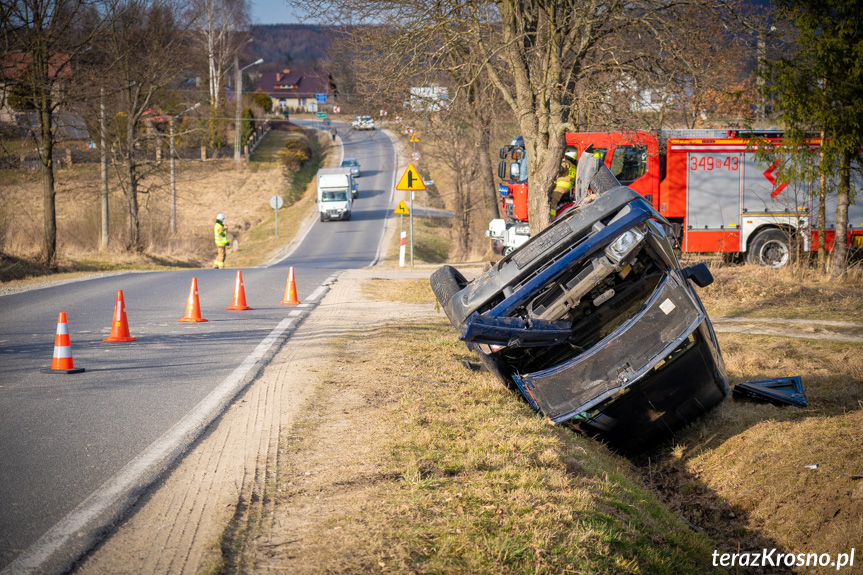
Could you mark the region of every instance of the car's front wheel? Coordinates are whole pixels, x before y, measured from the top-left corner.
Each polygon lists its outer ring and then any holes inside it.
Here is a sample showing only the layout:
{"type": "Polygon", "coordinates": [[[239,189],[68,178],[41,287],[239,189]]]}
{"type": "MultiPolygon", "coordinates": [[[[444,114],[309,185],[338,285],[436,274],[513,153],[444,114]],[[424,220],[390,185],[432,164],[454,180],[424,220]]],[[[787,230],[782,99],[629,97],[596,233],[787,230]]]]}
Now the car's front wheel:
{"type": "Polygon", "coordinates": [[[460,318],[453,318],[454,314],[451,305],[453,297],[467,285],[468,281],[459,271],[451,266],[445,265],[433,273],[430,278],[430,286],[437,300],[451,322],[457,328],[460,322],[460,318]]]}

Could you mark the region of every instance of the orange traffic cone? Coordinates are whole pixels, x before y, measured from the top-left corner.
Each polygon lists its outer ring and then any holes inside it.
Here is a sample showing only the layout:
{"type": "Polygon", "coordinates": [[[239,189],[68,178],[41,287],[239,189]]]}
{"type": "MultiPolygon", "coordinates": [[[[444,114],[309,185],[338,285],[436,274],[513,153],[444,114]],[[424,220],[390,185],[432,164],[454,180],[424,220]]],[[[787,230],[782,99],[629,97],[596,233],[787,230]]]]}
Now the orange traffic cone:
{"type": "Polygon", "coordinates": [[[291,305],[296,305],[301,303],[298,299],[293,267],[289,267],[289,274],[285,292],[284,299],[280,304],[291,305]]]}
{"type": "Polygon", "coordinates": [[[71,351],[70,337],[68,331],[66,313],[60,312],[58,318],[58,322],[55,340],[54,351],[51,368],[43,368],[39,371],[43,373],[63,373],[70,374],[84,372],[85,368],[74,368],[74,363],[71,351]]]}
{"type": "Polygon", "coordinates": [[[197,280],[194,276],[191,283],[186,309],[185,316],[177,321],[180,322],[206,322],[206,319],[202,319],[200,311],[200,306],[198,294],[197,280]]]}
{"type": "Polygon", "coordinates": [[[238,269],[237,273],[233,298],[232,305],[224,309],[227,310],[249,310],[253,309],[246,304],[242,274],[238,269]]]}
{"type": "Polygon", "coordinates": [[[114,342],[128,342],[135,341],[138,339],[130,336],[122,290],[118,290],[114,313],[112,320],[112,325],[111,332],[108,338],[103,339],[103,341],[114,342]]]}

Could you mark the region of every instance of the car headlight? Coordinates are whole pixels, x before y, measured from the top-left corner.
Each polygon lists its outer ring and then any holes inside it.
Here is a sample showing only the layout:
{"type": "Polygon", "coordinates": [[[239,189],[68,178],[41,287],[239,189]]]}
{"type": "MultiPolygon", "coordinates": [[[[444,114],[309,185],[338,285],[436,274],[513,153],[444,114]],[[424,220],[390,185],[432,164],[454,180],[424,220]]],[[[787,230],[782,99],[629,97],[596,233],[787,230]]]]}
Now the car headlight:
{"type": "Polygon", "coordinates": [[[645,234],[643,229],[639,226],[626,231],[605,248],[605,253],[608,258],[614,262],[618,263],[628,256],[640,243],[644,238],[645,234]]]}
{"type": "Polygon", "coordinates": [[[521,235],[530,235],[530,229],[528,225],[519,225],[515,227],[515,233],[521,235]]]}

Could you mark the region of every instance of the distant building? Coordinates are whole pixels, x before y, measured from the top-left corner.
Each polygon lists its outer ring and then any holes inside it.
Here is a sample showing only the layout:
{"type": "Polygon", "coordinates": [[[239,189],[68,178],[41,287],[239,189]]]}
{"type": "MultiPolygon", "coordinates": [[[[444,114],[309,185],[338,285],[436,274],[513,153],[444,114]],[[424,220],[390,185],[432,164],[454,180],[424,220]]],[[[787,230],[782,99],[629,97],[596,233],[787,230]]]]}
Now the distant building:
{"type": "Polygon", "coordinates": [[[293,71],[286,69],[280,72],[266,72],[262,74],[258,84],[258,90],[265,92],[270,96],[272,103],[271,111],[288,110],[306,112],[315,112],[319,103],[319,95],[324,95],[326,103],[333,103],[338,95],[337,88],[330,73],[322,72],[311,72],[293,71]]]}
{"type": "Polygon", "coordinates": [[[416,112],[421,111],[436,112],[448,108],[448,88],[443,86],[439,86],[434,85],[423,87],[410,87],[410,99],[408,104],[412,111],[416,112]]]}
{"type": "MultiPolygon", "coordinates": [[[[16,120],[15,113],[22,111],[13,109],[9,102],[9,97],[12,87],[26,71],[32,60],[31,53],[11,53],[0,61],[0,121],[12,122],[16,120]]],[[[48,74],[51,80],[68,80],[72,75],[68,54],[58,53],[49,58],[48,74]]],[[[55,92],[55,97],[60,97],[61,81],[55,81],[52,87],[55,92]]]]}

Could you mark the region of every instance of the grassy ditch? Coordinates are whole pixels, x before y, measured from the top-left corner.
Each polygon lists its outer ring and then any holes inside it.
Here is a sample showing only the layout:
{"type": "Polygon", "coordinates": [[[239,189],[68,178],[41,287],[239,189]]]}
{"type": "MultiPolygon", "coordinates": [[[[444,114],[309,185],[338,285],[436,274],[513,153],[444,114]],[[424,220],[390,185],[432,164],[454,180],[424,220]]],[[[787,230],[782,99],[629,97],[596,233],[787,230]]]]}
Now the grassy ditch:
{"type": "MultiPolygon", "coordinates": [[[[645,487],[636,467],[599,444],[562,426],[551,425],[488,374],[464,368],[462,360],[473,359],[446,320],[440,319],[373,325],[333,340],[332,361],[322,362],[319,383],[303,416],[282,440],[276,479],[264,497],[272,503],[272,514],[221,547],[239,553],[225,561],[249,572],[270,570],[295,573],[413,572],[420,573],[708,573],[711,548],[709,539],[694,532],[645,487]]],[[[392,307],[432,301],[426,280],[371,280],[359,290],[366,297],[394,302],[392,307]]]]}
{"type": "MultiPolygon", "coordinates": [[[[449,229],[449,220],[441,217],[415,217],[413,231],[413,255],[415,264],[442,264],[448,261],[451,245],[449,229]]],[[[396,226],[396,231],[382,256],[382,263],[389,265],[398,265],[399,260],[400,230],[396,226]]],[[[411,235],[409,217],[404,215],[403,230],[407,232],[406,239],[405,262],[408,267],[411,261],[411,235]]]]}
{"type": "Polygon", "coordinates": [[[731,398],[665,445],[640,459],[647,479],[676,511],[713,537],[722,552],[734,552],[740,545],[745,549],[776,548],[789,553],[846,553],[863,542],[863,483],[850,478],[863,473],[863,401],[863,345],[859,344],[736,334],[718,334],[731,383],[801,375],[809,406],[802,409],[731,398]]]}
{"type": "MultiPolygon", "coordinates": [[[[731,383],[800,374],[811,406],[801,409],[728,398],[716,409],[650,452],[626,459],[563,425],[551,425],[489,374],[468,369],[462,362],[476,360],[458,340],[456,331],[442,319],[373,325],[338,339],[319,386],[303,420],[284,438],[276,480],[268,494],[275,511],[232,546],[251,570],[281,569],[287,572],[508,573],[713,573],[713,554],[776,549],[781,553],[847,553],[863,540],[863,483],[849,476],[863,474],[863,357],[861,344],[719,333],[731,383]]],[[[433,302],[426,280],[370,280],[362,283],[361,297],[402,307],[433,302]]],[[[816,317],[818,306],[800,294],[789,296],[789,308],[816,317]]],[[[842,299],[844,284],[824,284],[821,297],[842,299]]],[[[720,310],[733,294],[705,298],[720,310]]],[[[835,572],[835,566],[800,570],[807,573],[835,572]]],[[[782,566],[754,572],[792,572],[782,566]]]]}

